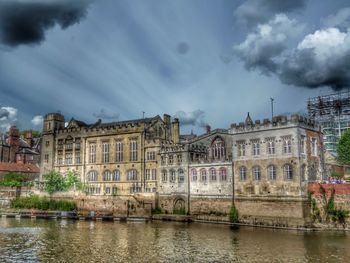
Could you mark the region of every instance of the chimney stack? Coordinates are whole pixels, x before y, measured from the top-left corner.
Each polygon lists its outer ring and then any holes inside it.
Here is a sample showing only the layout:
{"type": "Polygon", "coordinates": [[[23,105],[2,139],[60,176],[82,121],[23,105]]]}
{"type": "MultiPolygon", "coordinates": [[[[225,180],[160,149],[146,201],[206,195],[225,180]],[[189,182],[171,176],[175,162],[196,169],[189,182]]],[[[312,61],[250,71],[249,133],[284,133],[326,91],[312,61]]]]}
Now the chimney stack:
{"type": "Polygon", "coordinates": [[[172,123],[172,131],[171,129],[172,135],[172,140],[174,144],[178,144],[180,141],[180,129],[179,125],[180,127],[179,120],[176,118],[174,118],[174,121],[172,123]]]}
{"type": "Polygon", "coordinates": [[[10,162],[16,162],[16,153],[19,151],[20,147],[20,133],[16,126],[11,126],[10,130],[9,131],[9,136],[8,143],[10,147],[10,162]]]}
{"type": "Polygon", "coordinates": [[[27,131],[25,135],[25,139],[31,149],[33,146],[33,137],[31,129],[30,131],[27,131]]]}

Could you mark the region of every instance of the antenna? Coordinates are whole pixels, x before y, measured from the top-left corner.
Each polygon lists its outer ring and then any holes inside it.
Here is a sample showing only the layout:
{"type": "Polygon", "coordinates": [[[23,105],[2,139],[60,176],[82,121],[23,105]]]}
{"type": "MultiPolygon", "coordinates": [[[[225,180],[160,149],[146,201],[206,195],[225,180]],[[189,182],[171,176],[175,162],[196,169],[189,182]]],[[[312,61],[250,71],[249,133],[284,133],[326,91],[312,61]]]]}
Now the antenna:
{"type": "Polygon", "coordinates": [[[273,119],[274,115],[274,98],[270,97],[271,103],[271,117],[272,115],[271,121],[273,119]]]}

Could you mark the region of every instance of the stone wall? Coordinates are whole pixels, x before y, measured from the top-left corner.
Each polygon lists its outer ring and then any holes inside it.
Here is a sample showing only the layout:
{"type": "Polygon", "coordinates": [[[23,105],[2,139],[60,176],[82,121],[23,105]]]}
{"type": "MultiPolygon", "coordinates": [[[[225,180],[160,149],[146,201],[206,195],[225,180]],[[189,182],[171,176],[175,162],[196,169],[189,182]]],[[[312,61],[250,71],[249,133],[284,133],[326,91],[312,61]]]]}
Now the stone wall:
{"type": "Polygon", "coordinates": [[[310,206],[308,200],[304,198],[273,198],[249,197],[245,198],[241,197],[242,198],[235,198],[235,205],[238,210],[239,216],[239,221],[243,223],[254,224],[259,224],[273,226],[288,226],[290,227],[307,226],[311,224],[310,215],[310,206]]]}
{"type": "Polygon", "coordinates": [[[195,215],[211,215],[209,214],[218,215],[226,215],[229,213],[230,209],[232,206],[232,196],[207,196],[203,197],[199,196],[192,196],[190,200],[190,214],[195,215]]]}

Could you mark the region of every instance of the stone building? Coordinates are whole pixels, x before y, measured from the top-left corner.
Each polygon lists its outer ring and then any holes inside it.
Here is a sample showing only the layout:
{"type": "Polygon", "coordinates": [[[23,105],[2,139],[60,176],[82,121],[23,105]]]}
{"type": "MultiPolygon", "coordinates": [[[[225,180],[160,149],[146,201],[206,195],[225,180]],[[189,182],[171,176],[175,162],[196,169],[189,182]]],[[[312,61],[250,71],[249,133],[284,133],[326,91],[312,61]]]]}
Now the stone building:
{"type": "Polygon", "coordinates": [[[231,148],[232,142],[231,137],[226,130],[219,129],[212,131],[208,130],[207,133],[200,136],[191,136],[191,139],[177,145],[169,144],[163,146],[160,151],[160,157],[161,159],[159,173],[159,200],[161,208],[168,213],[177,212],[185,212],[193,214],[200,214],[213,212],[220,213],[226,213],[232,205],[232,184],[233,180],[232,171],[232,152],[231,148]]]}
{"type": "Polygon", "coordinates": [[[165,113],[163,119],[159,116],[134,120],[106,123],[102,123],[100,120],[93,124],[87,124],[81,121],[71,119],[65,128],[65,117],[58,113],[50,113],[45,116],[43,126],[41,174],[42,175],[54,169],[65,175],[69,170],[80,176],[81,180],[87,184],[87,192],[92,195],[125,195],[143,192],[157,192],[157,176],[159,151],[163,142],[179,143],[179,123],[177,119],[171,121],[171,117],[165,113]]]}
{"type": "Polygon", "coordinates": [[[281,218],[291,216],[295,216],[296,221],[302,222],[304,218],[304,209],[307,205],[307,188],[308,182],[322,180],[324,168],[323,161],[322,133],[318,124],[313,121],[297,115],[292,115],[289,119],[285,116],[276,116],[272,120],[266,119],[253,122],[249,114],[244,123],[232,124],[229,132],[232,136],[233,142],[234,192],[235,203],[242,215],[246,215],[247,220],[255,215],[268,218],[272,216],[281,218]]]}

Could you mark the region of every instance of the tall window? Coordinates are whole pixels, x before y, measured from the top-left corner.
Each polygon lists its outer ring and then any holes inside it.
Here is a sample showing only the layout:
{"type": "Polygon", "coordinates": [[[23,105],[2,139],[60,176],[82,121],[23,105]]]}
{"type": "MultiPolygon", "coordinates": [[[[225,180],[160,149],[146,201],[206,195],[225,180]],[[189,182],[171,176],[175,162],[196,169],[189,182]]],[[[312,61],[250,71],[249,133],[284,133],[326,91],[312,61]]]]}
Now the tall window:
{"type": "Polygon", "coordinates": [[[191,172],[191,177],[192,181],[197,181],[197,173],[196,169],[192,169],[191,172]]]}
{"type": "Polygon", "coordinates": [[[177,163],[180,164],[182,163],[182,156],[183,155],[179,154],[177,156],[177,163]]]}
{"type": "Polygon", "coordinates": [[[145,172],[145,180],[151,180],[151,170],[150,169],[146,169],[145,172]]]}
{"type": "Polygon", "coordinates": [[[148,151],[146,155],[147,160],[155,160],[155,152],[153,151],[148,151]]]}
{"type": "Polygon", "coordinates": [[[317,156],[317,140],[316,138],[312,138],[311,141],[311,153],[313,156],[317,156]]]}
{"type": "Polygon", "coordinates": [[[151,172],[151,180],[156,180],[156,169],[152,169],[151,172]]]}
{"type": "Polygon", "coordinates": [[[246,147],[245,142],[240,142],[238,145],[238,156],[241,157],[245,156],[245,149],[246,147]]]}
{"type": "Polygon", "coordinates": [[[219,169],[219,174],[221,182],[222,181],[226,181],[227,179],[227,169],[222,167],[222,168],[219,169]]]}
{"type": "Polygon", "coordinates": [[[170,179],[169,177],[170,180],[169,181],[173,183],[175,182],[176,178],[176,174],[175,170],[170,170],[170,179]]]}
{"type": "Polygon", "coordinates": [[[123,143],[121,142],[116,142],[116,162],[122,162],[123,160],[123,143]]]}
{"type": "Polygon", "coordinates": [[[167,182],[168,180],[167,176],[167,172],[168,171],[164,170],[162,172],[162,182],[167,182]]]}
{"type": "Polygon", "coordinates": [[[112,180],[115,181],[120,181],[120,171],[119,170],[115,170],[113,171],[112,180]]]}
{"type": "Polygon", "coordinates": [[[292,145],[291,143],[291,139],[284,139],[283,142],[283,153],[287,154],[290,153],[291,153],[291,149],[292,145]]]}
{"type": "Polygon", "coordinates": [[[66,153],[65,158],[65,164],[69,165],[72,164],[72,153],[66,153]]]}
{"type": "Polygon", "coordinates": [[[80,164],[81,162],[80,152],[76,152],[75,155],[75,162],[76,164],[80,164]]]}
{"type": "Polygon", "coordinates": [[[286,180],[291,180],[293,179],[293,175],[292,166],[290,164],[286,164],[283,169],[284,171],[284,176],[286,180]]]}
{"type": "Polygon", "coordinates": [[[205,169],[201,169],[200,172],[201,177],[201,181],[206,182],[207,180],[207,174],[205,169]]]}
{"type": "Polygon", "coordinates": [[[89,171],[87,175],[87,180],[90,181],[97,181],[97,171],[96,171],[92,170],[94,171],[89,171]]]}
{"type": "Polygon", "coordinates": [[[102,146],[103,150],[102,148],[103,152],[102,150],[103,159],[102,157],[104,163],[108,163],[109,161],[109,145],[110,147],[109,143],[103,143],[102,146]]]}
{"type": "Polygon", "coordinates": [[[133,169],[129,170],[128,171],[128,175],[127,177],[128,181],[137,180],[137,170],[133,169]]]}
{"type": "Polygon", "coordinates": [[[301,136],[300,141],[300,152],[301,154],[305,154],[305,136],[301,136]]]}
{"type": "Polygon", "coordinates": [[[178,172],[178,183],[184,183],[184,171],[181,169],[179,169],[178,172]]]}
{"type": "Polygon", "coordinates": [[[268,154],[272,155],[275,154],[275,142],[272,140],[271,140],[267,142],[268,152],[268,154]]]}
{"type": "Polygon", "coordinates": [[[111,172],[109,170],[105,170],[103,173],[103,181],[111,181],[112,177],[111,176],[111,172]]]}
{"type": "Polygon", "coordinates": [[[240,180],[242,181],[246,181],[247,177],[246,168],[245,166],[241,166],[239,172],[240,170],[240,180]]]}
{"type": "Polygon", "coordinates": [[[276,174],[277,176],[276,167],[274,165],[270,165],[269,167],[268,165],[268,175],[270,180],[276,180],[276,174]]]}
{"type": "Polygon", "coordinates": [[[252,141],[252,148],[253,146],[252,150],[253,150],[252,152],[253,156],[257,156],[260,155],[260,143],[258,141],[254,141],[253,143],[252,141]]]}
{"type": "Polygon", "coordinates": [[[223,140],[224,139],[217,137],[213,142],[211,146],[211,154],[214,159],[220,159],[225,158],[226,153],[225,144],[223,140]]]}
{"type": "Polygon", "coordinates": [[[171,164],[169,165],[173,164],[173,155],[169,155],[168,158],[168,164],[171,164]]]}
{"type": "Polygon", "coordinates": [[[89,146],[89,163],[95,163],[96,161],[96,145],[95,143],[91,143],[89,146]]]}
{"type": "Polygon", "coordinates": [[[212,181],[216,181],[217,179],[216,173],[216,169],[215,168],[211,168],[210,171],[210,180],[212,181]]]}
{"type": "Polygon", "coordinates": [[[254,166],[252,170],[253,174],[253,175],[254,180],[258,180],[257,181],[261,180],[261,170],[259,166],[254,166]]]}
{"type": "Polygon", "coordinates": [[[137,142],[136,140],[132,140],[131,142],[130,140],[130,161],[137,161],[138,157],[137,152],[138,151],[137,146],[137,142]]]}

